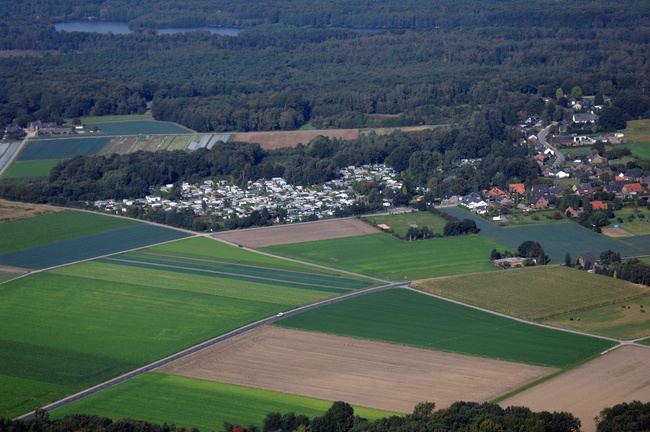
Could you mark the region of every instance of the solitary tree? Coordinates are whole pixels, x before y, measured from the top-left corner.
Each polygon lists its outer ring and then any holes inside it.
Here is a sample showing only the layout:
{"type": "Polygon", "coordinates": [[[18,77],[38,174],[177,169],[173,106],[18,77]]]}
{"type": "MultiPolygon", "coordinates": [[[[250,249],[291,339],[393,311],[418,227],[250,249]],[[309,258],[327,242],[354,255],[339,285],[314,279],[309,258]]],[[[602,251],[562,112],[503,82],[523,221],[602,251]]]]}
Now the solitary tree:
{"type": "Polygon", "coordinates": [[[565,259],[565,266],[570,267],[572,267],[572,260],[571,256],[569,252],[566,252],[565,259]]]}

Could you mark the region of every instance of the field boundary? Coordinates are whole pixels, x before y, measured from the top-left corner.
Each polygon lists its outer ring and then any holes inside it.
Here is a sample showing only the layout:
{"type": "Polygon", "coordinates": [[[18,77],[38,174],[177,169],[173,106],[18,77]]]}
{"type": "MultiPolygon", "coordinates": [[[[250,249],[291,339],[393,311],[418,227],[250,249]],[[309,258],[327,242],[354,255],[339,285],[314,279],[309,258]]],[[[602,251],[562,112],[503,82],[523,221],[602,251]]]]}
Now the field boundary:
{"type": "Polygon", "coordinates": [[[649,293],[641,293],[636,295],[620,299],[614,301],[606,302],[590,306],[579,308],[565,312],[554,314],[538,318],[535,318],[535,321],[540,321],[552,319],[589,310],[596,309],[601,307],[613,305],[633,300],[640,298],[647,297],[649,293]]]}

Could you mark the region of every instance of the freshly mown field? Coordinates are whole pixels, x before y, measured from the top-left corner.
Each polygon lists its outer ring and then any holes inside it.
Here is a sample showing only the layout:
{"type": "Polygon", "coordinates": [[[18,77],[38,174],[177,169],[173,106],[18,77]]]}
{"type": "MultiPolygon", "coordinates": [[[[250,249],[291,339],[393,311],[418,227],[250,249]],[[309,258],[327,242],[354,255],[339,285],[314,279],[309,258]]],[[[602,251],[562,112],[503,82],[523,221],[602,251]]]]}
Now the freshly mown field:
{"type": "Polygon", "coordinates": [[[528,240],[536,241],[540,243],[553,264],[563,263],[566,252],[570,253],[572,257],[577,258],[580,254],[588,252],[598,254],[602,251],[610,249],[619,252],[623,255],[650,253],[650,243],[634,245],[614,239],[596,233],[576,223],[549,224],[504,228],[499,227],[485,219],[459,208],[444,208],[443,211],[463,219],[472,218],[480,229],[480,234],[494,241],[507,246],[509,250],[516,251],[518,245],[528,240]]]}
{"type": "Polygon", "coordinates": [[[0,285],[0,416],[12,417],[215,336],[291,308],[368,284],[304,267],[304,272],[297,271],[298,263],[289,263],[283,268],[274,268],[272,263],[285,264],[280,260],[245,251],[203,237],[163,245],[145,251],[69,266],[11,281],[0,285]],[[266,269],[252,267],[259,262],[269,263],[266,269]]]}
{"type": "Polygon", "coordinates": [[[650,296],[639,298],[597,308],[574,313],[569,316],[558,317],[544,321],[545,323],[559,327],[626,340],[650,336],[650,313],[643,312],[647,306],[650,310],[650,296]]]}
{"type": "Polygon", "coordinates": [[[49,176],[51,169],[61,160],[57,159],[45,159],[47,160],[14,161],[5,171],[2,175],[2,178],[15,178],[38,177],[42,177],[49,176]]]}
{"type": "Polygon", "coordinates": [[[650,295],[650,288],[615,279],[570,268],[557,266],[542,266],[483,274],[464,275],[447,278],[433,279],[414,282],[412,287],[428,292],[509,315],[530,320],[541,320],[548,317],[616,303],[629,299],[650,295]]]}
{"type": "Polygon", "coordinates": [[[488,260],[491,249],[504,247],[480,235],[465,236],[413,242],[403,241],[385,233],[379,233],[370,235],[260,248],[269,253],[315,263],[393,281],[418,279],[497,270],[488,260]]]}
{"type": "Polygon", "coordinates": [[[134,226],[130,226],[97,233],[13,251],[0,255],[0,265],[32,269],[42,269],[71,263],[142,247],[157,243],[180,239],[189,236],[187,233],[157,226],[143,224],[139,224],[134,226]]]}
{"type": "Polygon", "coordinates": [[[117,229],[141,225],[138,221],[132,219],[111,217],[87,212],[67,210],[53,213],[45,214],[39,216],[0,224],[0,254],[70,239],[117,229]]]}
{"type": "MultiPolygon", "coordinates": [[[[67,414],[80,413],[91,413],[116,419],[125,418],[135,418],[161,424],[165,423],[180,426],[197,427],[200,431],[222,430],[224,422],[242,425],[254,425],[261,428],[267,414],[272,412],[304,414],[311,418],[324,414],[333,403],[328,401],[276,392],[158,373],[148,373],[134,379],[75,402],[52,412],[51,418],[61,418],[67,414]],[[179,404],[178,400],[187,402],[179,404]]],[[[371,420],[394,415],[390,412],[354,406],[354,413],[371,420]]]]}
{"type": "Polygon", "coordinates": [[[44,160],[60,159],[69,158],[78,155],[86,155],[97,154],[109,142],[110,138],[104,137],[84,137],[68,137],[34,140],[30,140],[19,154],[16,160],[21,161],[44,160]]]}
{"type": "Polygon", "coordinates": [[[438,234],[442,234],[447,221],[443,218],[428,212],[416,212],[412,213],[406,213],[391,215],[367,216],[362,218],[374,225],[384,224],[390,227],[390,230],[403,237],[407,236],[407,231],[412,227],[420,228],[427,227],[432,231],[438,234]]]}
{"type": "Polygon", "coordinates": [[[122,135],[155,134],[182,134],[190,132],[186,129],[171,123],[146,120],[138,120],[134,121],[115,122],[97,123],[89,122],[85,123],[86,128],[98,127],[103,135],[122,135]]]}
{"type": "Polygon", "coordinates": [[[414,346],[418,347],[545,366],[565,367],[599,353],[615,344],[610,341],[569,333],[528,324],[474,309],[405,289],[394,289],[354,298],[283,319],[275,324],[280,326],[414,346]]]}

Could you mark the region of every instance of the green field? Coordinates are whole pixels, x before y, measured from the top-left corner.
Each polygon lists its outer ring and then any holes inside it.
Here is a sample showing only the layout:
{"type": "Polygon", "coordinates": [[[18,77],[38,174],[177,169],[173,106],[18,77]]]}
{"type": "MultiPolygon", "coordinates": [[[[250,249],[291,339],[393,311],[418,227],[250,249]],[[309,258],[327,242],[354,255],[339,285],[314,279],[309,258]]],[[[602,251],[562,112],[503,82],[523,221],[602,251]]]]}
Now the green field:
{"type": "Polygon", "coordinates": [[[577,258],[581,253],[591,252],[597,255],[602,251],[610,249],[619,252],[623,255],[650,253],[650,243],[632,245],[628,243],[610,238],[586,228],[576,223],[549,224],[502,228],[485,219],[458,208],[445,208],[443,211],[463,219],[469,217],[473,219],[481,230],[479,235],[484,236],[507,247],[510,251],[516,251],[518,245],[528,240],[536,241],[540,243],[553,264],[563,263],[566,252],[570,253],[572,257],[577,258]]]}
{"type": "Polygon", "coordinates": [[[650,296],[626,301],[580,312],[568,316],[558,317],[544,322],[559,327],[627,340],[650,336],[650,314],[640,312],[650,305],[650,296]]]}
{"type": "Polygon", "coordinates": [[[538,209],[529,211],[513,210],[513,214],[509,214],[501,217],[505,220],[501,221],[495,222],[499,227],[514,226],[540,225],[549,224],[573,223],[563,214],[561,219],[556,219],[552,216],[558,211],[555,209],[538,209]]]}
{"type": "Polygon", "coordinates": [[[388,225],[391,230],[402,237],[406,236],[409,229],[412,225],[419,228],[428,227],[432,231],[438,234],[442,234],[447,221],[443,218],[428,212],[415,212],[413,213],[405,213],[393,215],[363,216],[364,219],[375,225],[382,224],[388,225]]]}
{"type": "Polygon", "coordinates": [[[368,285],[358,280],[348,279],[303,266],[303,272],[297,271],[299,264],[291,263],[284,268],[273,268],[272,262],[285,265],[284,261],[260,255],[204,238],[195,238],[163,245],[143,251],[103,259],[35,274],[0,285],[0,416],[14,416],[195,344],[249,323],[313,301],[368,285]],[[251,264],[261,262],[269,264],[267,269],[253,268],[251,264]]]}
{"type": "Polygon", "coordinates": [[[61,241],[83,236],[141,224],[142,223],[132,219],[111,217],[86,212],[66,210],[0,224],[0,254],[8,252],[61,241]]]}
{"type": "Polygon", "coordinates": [[[456,304],[406,289],[393,289],[350,299],[283,319],[275,324],[279,326],[413,346],[417,347],[554,367],[565,367],[597,354],[614,345],[613,342],[536,326],[456,304]]]}
{"type": "Polygon", "coordinates": [[[620,228],[630,233],[630,235],[641,236],[650,234],[650,212],[647,208],[641,207],[637,209],[630,207],[626,207],[615,212],[616,218],[612,219],[608,228],[618,224],[620,228]],[[630,221],[629,217],[634,214],[634,219],[630,221]],[[619,222],[617,218],[623,219],[623,222],[619,222]]]}
{"type": "MultiPolygon", "coordinates": [[[[134,379],[75,402],[52,412],[51,418],[62,418],[65,414],[80,413],[91,413],[115,419],[126,418],[135,418],[160,424],[166,423],[181,426],[196,427],[202,431],[223,430],[224,422],[248,426],[253,425],[262,428],[264,418],[271,412],[304,414],[311,418],[322,415],[333,403],[328,401],[263,390],[158,373],[148,373],[134,379]],[[178,400],[187,402],[179,404],[178,400]]],[[[395,413],[354,406],[355,413],[370,420],[396,415],[395,413]]]]}
{"type": "Polygon", "coordinates": [[[98,127],[103,135],[121,135],[158,134],[162,135],[173,134],[180,134],[191,133],[186,129],[171,123],[146,120],[130,120],[121,122],[116,121],[100,123],[98,122],[87,122],[83,124],[88,128],[98,127]]]}
{"type": "Polygon", "coordinates": [[[624,134],[624,139],[627,143],[636,144],[650,144],[650,120],[633,120],[627,122],[627,128],[621,132],[625,133],[624,134]]]}
{"type": "Polygon", "coordinates": [[[155,121],[152,116],[148,115],[110,115],[106,116],[82,117],[81,120],[82,124],[99,124],[115,122],[147,121],[155,121]]]}
{"type": "Polygon", "coordinates": [[[21,161],[46,160],[70,158],[77,155],[87,155],[98,154],[101,150],[110,140],[110,138],[104,137],[91,137],[85,136],[77,137],[67,136],[69,137],[52,138],[48,139],[30,140],[19,154],[16,160],[21,161]]]}
{"type": "Polygon", "coordinates": [[[2,178],[16,178],[39,177],[48,177],[51,170],[61,159],[47,159],[45,160],[17,161],[12,162],[2,175],[2,178]]]}
{"type": "Polygon", "coordinates": [[[262,251],[336,268],[393,281],[418,279],[497,270],[488,260],[491,248],[503,248],[502,246],[480,235],[454,237],[412,242],[403,241],[385,233],[378,233],[369,235],[261,248],[262,251]]]}
{"type": "Polygon", "coordinates": [[[538,320],[551,316],[618,302],[630,298],[650,294],[650,288],[644,287],[624,281],[561,266],[541,266],[484,274],[464,275],[451,278],[435,279],[417,282],[414,286],[418,289],[477,306],[513,316],[530,320],[538,320]]]}

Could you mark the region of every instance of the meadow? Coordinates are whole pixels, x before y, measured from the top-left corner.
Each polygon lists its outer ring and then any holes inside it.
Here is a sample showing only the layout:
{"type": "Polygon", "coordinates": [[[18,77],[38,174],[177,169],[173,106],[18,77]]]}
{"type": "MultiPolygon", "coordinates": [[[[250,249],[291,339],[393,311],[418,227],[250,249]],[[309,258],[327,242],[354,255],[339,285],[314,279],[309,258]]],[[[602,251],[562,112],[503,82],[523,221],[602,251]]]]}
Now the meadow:
{"type": "Polygon", "coordinates": [[[280,260],[238,249],[210,239],[196,238],[167,244],[145,251],[60,268],[7,282],[0,287],[0,416],[14,416],[203,341],[280,312],[368,284],[308,268],[303,272],[296,271],[298,264],[292,263],[294,270],[268,268],[259,270],[253,275],[250,264],[258,262],[285,264],[280,260]],[[233,278],[224,273],[246,272],[249,278],[233,278]],[[149,268],[139,265],[138,260],[155,264],[149,268]],[[211,246],[215,249],[201,256],[201,250],[207,251],[211,246]],[[288,283],[278,282],[284,276],[288,283]],[[221,253],[224,259],[216,260],[221,253]]]}
{"type": "Polygon", "coordinates": [[[1,176],[3,178],[16,178],[39,177],[49,176],[51,169],[61,160],[57,159],[43,159],[45,160],[13,161],[1,176]]]}
{"type": "Polygon", "coordinates": [[[0,224],[0,237],[2,241],[0,245],[0,254],[11,251],[23,249],[61,241],[92,234],[133,226],[141,225],[141,222],[132,219],[111,217],[92,213],[77,211],[68,210],[57,212],[0,224]]]}
{"type": "Polygon", "coordinates": [[[405,237],[409,229],[413,225],[418,228],[427,227],[432,231],[438,234],[442,234],[447,221],[443,218],[428,212],[415,212],[413,213],[405,213],[390,215],[378,215],[364,216],[363,219],[374,225],[384,224],[390,227],[390,231],[394,232],[400,236],[405,237]]]}
{"type": "Polygon", "coordinates": [[[615,211],[616,218],[611,220],[609,227],[613,227],[615,225],[619,225],[620,228],[630,233],[630,235],[639,236],[650,234],[650,212],[647,208],[641,207],[637,209],[628,207],[615,211]],[[624,222],[619,222],[617,218],[621,218],[624,222]],[[633,220],[629,219],[633,214],[633,220]]]}
{"type": "Polygon", "coordinates": [[[176,240],[189,236],[188,233],[158,226],[140,223],[136,225],[67,239],[55,242],[8,252],[0,255],[0,263],[9,266],[32,269],[43,269],[89,259],[133,249],[145,247],[157,243],[176,240]]]}
{"type": "Polygon", "coordinates": [[[26,145],[15,160],[22,161],[63,159],[72,157],[78,155],[86,155],[97,154],[109,142],[110,138],[104,137],[89,137],[85,136],[79,137],[68,137],[33,140],[28,141],[26,145]]]}
{"type": "Polygon", "coordinates": [[[393,289],[350,299],[286,318],[274,324],[278,326],[400,344],[430,349],[544,366],[566,367],[601,352],[615,344],[609,341],[545,328],[488,313],[406,289],[393,289]]]}
{"type": "Polygon", "coordinates": [[[640,312],[650,305],[650,296],[644,297],[608,305],[571,314],[570,317],[564,316],[546,320],[545,323],[559,327],[626,340],[630,340],[650,336],[650,314],[640,312]]]}
{"type": "Polygon", "coordinates": [[[81,117],[82,124],[100,124],[118,122],[145,121],[155,121],[152,116],[148,115],[109,115],[105,116],[93,116],[81,117]]]}
{"type": "Polygon", "coordinates": [[[413,284],[415,288],[438,295],[509,315],[530,320],[541,320],[547,317],[619,302],[627,299],[650,294],[650,289],[624,281],[561,266],[540,266],[483,274],[465,275],[447,278],[418,281],[413,284]]]}
{"type": "Polygon", "coordinates": [[[627,122],[627,128],[623,131],[624,135],[624,139],[627,143],[634,144],[650,144],[650,120],[632,120],[627,122]]]}
{"type": "Polygon", "coordinates": [[[563,263],[567,252],[576,258],[583,253],[590,252],[598,254],[602,251],[610,249],[619,252],[623,255],[650,253],[650,244],[631,244],[604,236],[575,223],[568,223],[535,225],[516,227],[502,228],[485,219],[459,208],[445,208],[443,211],[463,219],[472,218],[480,229],[479,235],[484,236],[507,247],[510,251],[516,251],[518,245],[528,240],[536,241],[541,244],[553,264],[563,263]]]}
{"type": "MultiPolygon", "coordinates": [[[[53,411],[51,417],[57,419],[66,415],[81,412],[92,413],[114,419],[127,418],[135,418],[161,424],[165,423],[180,426],[196,427],[202,431],[222,430],[225,422],[241,425],[263,427],[263,421],[267,414],[273,412],[302,414],[311,418],[324,414],[333,402],[323,400],[264,390],[159,373],[148,373],[53,411]],[[192,402],[179,405],[179,400],[192,402]]],[[[354,413],[370,420],[396,415],[390,412],[354,406],[354,413]]]]}
{"type": "Polygon", "coordinates": [[[147,120],[130,120],[121,122],[108,122],[104,123],[88,122],[83,124],[88,128],[98,127],[102,134],[107,135],[135,135],[144,134],[142,135],[153,134],[161,135],[170,134],[181,134],[190,133],[190,131],[172,123],[162,122],[147,120]]]}
{"type": "Polygon", "coordinates": [[[378,233],[369,235],[261,248],[262,251],[379,278],[395,281],[412,280],[477,272],[495,271],[498,269],[488,261],[491,249],[504,247],[480,235],[454,237],[412,242],[403,241],[385,233],[378,233]]]}

